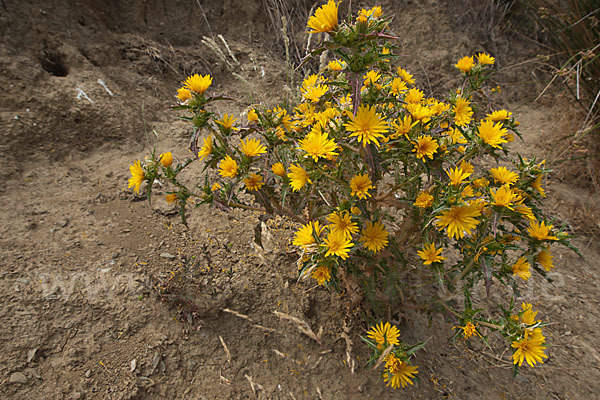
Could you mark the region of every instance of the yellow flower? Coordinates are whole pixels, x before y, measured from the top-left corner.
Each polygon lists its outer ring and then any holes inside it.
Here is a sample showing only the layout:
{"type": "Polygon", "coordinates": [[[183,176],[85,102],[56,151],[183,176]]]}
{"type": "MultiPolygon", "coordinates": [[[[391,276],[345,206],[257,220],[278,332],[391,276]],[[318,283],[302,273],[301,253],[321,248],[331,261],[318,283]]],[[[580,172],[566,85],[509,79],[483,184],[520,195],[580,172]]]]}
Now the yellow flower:
{"type": "Polygon", "coordinates": [[[388,127],[385,122],[376,111],[375,107],[361,105],[355,116],[350,123],[343,124],[348,131],[352,131],[349,137],[358,136],[358,141],[363,143],[363,147],[372,142],[379,146],[378,137],[383,138],[385,133],[388,131],[388,127]]]}
{"type": "Polygon", "coordinates": [[[489,185],[489,181],[485,178],[480,178],[476,179],[471,182],[474,187],[479,188],[483,188],[488,186],[489,185]]]}
{"type": "Polygon", "coordinates": [[[192,94],[190,90],[184,87],[177,89],[177,97],[180,101],[184,102],[191,98],[192,96],[192,94]]]}
{"type": "Polygon", "coordinates": [[[176,201],[177,199],[177,194],[173,193],[172,194],[168,194],[165,196],[166,198],[167,203],[170,204],[176,201]]]}
{"type": "Polygon", "coordinates": [[[368,86],[375,85],[380,78],[381,76],[380,74],[373,70],[369,70],[363,77],[364,81],[363,85],[368,86]]]}
{"type": "Polygon", "coordinates": [[[243,181],[247,189],[251,191],[255,191],[259,190],[264,184],[262,175],[252,173],[248,177],[243,179],[243,181]]]}
{"type": "Polygon", "coordinates": [[[222,160],[220,161],[218,166],[220,175],[224,177],[234,178],[237,174],[238,169],[238,165],[236,161],[229,156],[227,156],[222,160]]]}
{"type": "Polygon", "coordinates": [[[173,159],[172,153],[171,152],[167,152],[167,153],[160,154],[160,161],[162,165],[166,168],[167,168],[172,165],[173,159]]]}
{"type": "Polygon", "coordinates": [[[536,219],[531,208],[527,206],[522,204],[517,204],[514,208],[515,211],[522,215],[526,218],[531,221],[535,221],[536,219]]]}
{"type": "Polygon", "coordinates": [[[450,170],[446,172],[450,180],[451,185],[458,186],[462,184],[464,180],[468,178],[471,174],[472,173],[464,171],[462,167],[455,167],[454,169],[450,168],[450,170]]]}
{"type": "Polygon", "coordinates": [[[381,322],[372,327],[367,332],[367,337],[372,340],[376,343],[379,350],[386,348],[391,345],[398,345],[400,333],[398,329],[395,325],[392,325],[388,322],[385,323],[381,322]]]}
{"type": "Polygon", "coordinates": [[[538,191],[542,197],[546,197],[545,191],[542,187],[541,185],[542,175],[538,175],[538,177],[531,183],[531,187],[532,187],[538,191]]]}
{"type": "Polygon", "coordinates": [[[255,110],[256,109],[252,109],[248,111],[247,116],[247,120],[250,122],[258,122],[259,118],[258,119],[258,115],[255,110]]]}
{"type": "Polygon", "coordinates": [[[508,208],[512,210],[511,204],[515,199],[515,195],[511,189],[508,184],[501,187],[496,190],[492,189],[491,192],[494,202],[493,204],[499,206],[508,208]]]}
{"type": "Polygon", "coordinates": [[[527,229],[529,236],[535,239],[540,240],[558,240],[558,238],[554,236],[549,235],[554,225],[550,225],[546,226],[544,221],[541,222],[541,224],[535,220],[530,221],[530,225],[527,229]]]}
{"type": "Polygon", "coordinates": [[[417,369],[419,367],[409,365],[405,362],[399,360],[392,353],[385,357],[388,358],[385,371],[383,375],[384,381],[388,387],[391,386],[394,390],[400,387],[405,388],[408,384],[412,385],[412,380],[418,372],[417,369]],[[392,356],[396,359],[392,361],[390,356],[392,356]]]}
{"type": "Polygon", "coordinates": [[[473,113],[469,100],[465,99],[461,97],[457,97],[456,104],[453,108],[455,115],[454,120],[456,125],[461,127],[467,125],[471,122],[473,113]]]}
{"type": "Polygon", "coordinates": [[[417,138],[417,140],[414,144],[415,146],[412,151],[416,153],[416,157],[424,161],[425,157],[428,157],[429,159],[433,159],[433,155],[436,153],[439,146],[435,139],[434,139],[429,135],[422,135],[417,138]]]}
{"type": "Polygon", "coordinates": [[[328,3],[320,7],[315,11],[314,15],[310,17],[307,26],[312,29],[309,33],[330,32],[336,29],[338,25],[338,4],[336,4],[334,0],[329,0],[328,3]]]}
{"type": "Polygon", "coordinates": [[[526,324],[527,325],[532,325],[539,321],[536,321],[535,319],[538,313],[537,311],[533,311],[532,307],[533,306],[529,303],[522,302],[521,309],[522,309],[522,313],[520,318],[522,323],[526,324]]]}
{"type": "Polygon", "coordinates": [[[441,262],[447,258],[441,256],[443,248],[436,249],[435,245],[436,244],[432,243],[424,246],[422,250],[416,252],[422,260],[424,265],[430,265],[436,262],[441,262]]]}
{"type": "Polygon", "coordinates": [[[490,120],[486,120],[481,123],[478,129],[478,136],[487,144],[495,148],[500,148],[500,144],[508,142],[504,137],[508,129],[502,127],[502,123],[495,123],[490,120]]]}
{"type": "Polygon", "coordinates": [[[412,104],[420,103],[423,98],[424,94],[422,91],[416,88],[412,88],[405,97],[404,100],[408,103],[414,103],[412,104]]]}
{"type": "Polygon", "coordinates": [[[482,215],[480,209],[474,205],[470,205],[468,206],[455,206],[448,210],[443,211],[437,218],[435,223],[440,231],[447,227],[447,231],[448,237],[453,237],[456,239],[463,238],[466,233],[470,234],[471,230],[477,226],[479,222],[475,217],[482,215]]]}
{"type": "Polygon", "coordinates": [[[538,362],[543,363],[543,359],[547,357],[543,350],[547,347],[543,346],[544,338],[541,334],[531,333],[525,329],[524,336],[521,340],[515,341],[510,346],[516,349],[512,356],[513,360],[513,363],[522,366],[524,360],[532,367],[538,362]]]}
{"type": "Polygon", "coordinates": [[[320,237],[324,229],[324,227],[320,225],[319,221],[312,221],[304,225],[295,233],[295,237],[292,243],[297,246],[302,247],[311,246],[309,245],[315,244],[315,236],[320,237]]]}
{"type": "Polygon", "coordinates": [[[309,178],[308,173],[302,167],[292,164],[290,167],[290,171],[287,175],[290,180],[290,186],[292,186],[293,191],[297,191],[304,187],[308,183],[312,184],[312,182],[309,178]]]}
{"type": "Polygon", "coordinates": [[[411,114],[412,118],[423,123],[427,123],[431,118],[434,114],[434,111],[430,108],[419,103],[418,104],[414,103],[410,103],[405,106],[407,111],[411,114]]]}
{"type": "Polygon", "coordinates": [[[546,271],[550,271],[554,266],[552,260],[553,256],[551,254],[549,250],[549,248],[547,248],[538,253],[537,257],[536,257],[538,262],[543,266],[546,271]]]}
{"type": "Polygon", "coordinates": [[[509,170],[505,167],[500,167],[496,168],[489,169],[495,183],[496,182],[502,184],[502,185],[507,184],[513,184],[517,182],[519,175],[515,172],[509,170]]]}
{"type": "Polygon", "coordinates": [[[139,160],[135,160],[134,164],[130,165],[130,172],[132,176],[128,181],[128,188],[134,187],[135,192],[139,193],[141,184],[144,180],[144,170],[141,166],[139,160]]]}
{"type": "Polygon", "coordinates": [[[333,71],[340,71],[344,69],[346,64],[345,61],[344,61],[332,60],[334,61],[330,61],[328,65],[329,69],[333,71]]]}
{"type": "Polygon", "coordinates": [[[230,129],[239,130],[239,128],[237,128],[233,127],[233,125],[237,120],[233,115],[229,116],[226,112],[221,119],[222,120],[216,120],[215,122],[220,125],[224,127],[226,129],[230,129]]]}
{"type": "Polygon", "coordinates": [[[328,267],[324,266],[321,265],[314,269],[311,274],[312,278],[316,279],[318,284],[318,285],[322,286],[331,279],[331,273],[328,267]]]}
{"type": "Polygon", "coordinates": [[[493,65],[495,61],[495,58],[485,53],[478,53],[477,56],[478,62],[482,65],[493,65]]]}
{"type": "Polygon", "coordinates": [[[500,109],[502,110],[493,111],[492,113],[486,115],[490,121],[498,122],[506,120],[512,115],[512,113],[504,109],[500,109]]]}
{"type": "Polygon", "coordinates": [[[463,330],[463,337],[468,340],[471,336],[476,335],[480,337],[481,337],[477,330],[477,326],[473,324],[470,321],[466,323],[464,327],[460,326],[452,328],[459,328],[463,330]]]}
{"type": "Polygon", "coordinates": [[[359,240],[363,243],[366,248],[374,253],[376,253],[388,245],[388,233],[380,222],[376,221],[377,222],[367,222],[366,228],[362,230],[362,235],[359,240]]]}
{"type": "Polygon", "coordinates": [[[434,197],[430,194],[427,192],[423,191],[419,193],[419,194],[415,200],[414,205],[417,207],[422,208],[426,208],[430,207],[433,203],[434,197]]]}
{"type": "Polygon", "coordinates": [[[198,154],[198,157],[202,160],[206,157],[211,154],[213,149],[213,145],[212,134],[203,139],[203,145],[200,150],[198,154]]]}
{"type": "Polygon", "coordinates": [[[246,156],[251,157],[266,153],[266,148],[262,145],[258,139],[248,138],[247,137],[246,141],[240,139],[240,149],[246,156]]]}
{"type": "Polygon", "coordinates": [[[369,176],[365,173],[366,174],[360,174],[353,177],[350,182],[350,187],[352,191],[350,195],[355,195],[361,199],[365,199],[371,196],[368,192],[368,190],[374,188],[371,181],[369,176]]]}
{"type": "Polygon", "coordinates": [[[334,230],[329,232],[328,236],[324,240],[324,244],[328,249],[325,256],[338,256],[344,260],[348,259],[350,248],[355,244],[351,242],[351,239],[346,237],[343,232],[334,230]]]}
{"type": "Polygon", "coordinates": [[[337,143],[332,139],[328,139],[328,135],[327,132],[322,132],[320,125],[316,125],[304,139],[300,141],[300,149],[305,151],[316,161],[318,161],[319,157],[325,158],[337,155],[335,151],[337,148],[337,143]]]}
{"type": "Polygon", "coordinates": [[[211,191],[213,192],[217,191],[222,188],[220,184],[217,182],[218,183],[214,183],[211,187],[211,191]]]}
{"type": "Polygon", "coordinates": [[[273,164],[271,168],[273,173],[281,177],[284,177],[286,174],[285,168],[281,162],[279,162],[274,164],[273,164]]]}
{"type": "Polygon", "coordinates": [[[338,211],[330,214],[327,219],[331,224],[331,231],[336,230],[344,233],[347,238],[351,238],[352,234],[359,232],[357,223],[352,221],[351,217],[347,211],[338,211]]]}
{"type": "Polygon", "coordinates": [[[212,83],[212,77],[208,74],[204,76],[201,76],[197,74],[188,77],[184,82],[184,87],[194,92],[201,94],[205,92],[212,83]]]}
{"type": "Polygon", "coordinates": [[[407,72],[407,71],[400,67],[397,68],[397,73],[401,79],[402,79],[408,84],[414,84],[415,82],[414,78],[413,80],[413,75],[407,72]]]}
{"type": "Polygon", "coordinates": [[[394,78],[391,83],[390,86],[390,92],[396,96],[398,96],[404,92],[408,89],[405,82],[400,78],[394,78]]]}
{"type": "Polygon", "coordinates": [[[408,134],[412,128],[418,123],[417,121],[413,122],[411,116],[405,115],[401,120],[400,116],[396,122],[392,122],[391,126],[395,129],[395,133],[390,136],[393,139],[397,138],[403,135],[408,138],[408,134]]]}
{"type": "Polygon", "coordinates": [[[455,67],[459,69],[466,74],[469,73],[474,66],[475,65],[473,56],[466,56],[462,58],[455,65],[455,67]]]}
{"type": "Polygon", "coordinates": [[[515,275],[525,280],[529,280],[528,279],[531,275],[530,267],[530,263],[526,261],[525,257],[520,257],[517,261],[512,267],[513,276],[514,275],[515,275]]]}
{"type": "Polygon", "coordinates": [[[310,86],[304,89],[302,89],[304,98],[311,101],[313,103],[317,103],[322,96],[328,91],[328,87],[327,85],[319,84],[321,85],[310,86]]]}

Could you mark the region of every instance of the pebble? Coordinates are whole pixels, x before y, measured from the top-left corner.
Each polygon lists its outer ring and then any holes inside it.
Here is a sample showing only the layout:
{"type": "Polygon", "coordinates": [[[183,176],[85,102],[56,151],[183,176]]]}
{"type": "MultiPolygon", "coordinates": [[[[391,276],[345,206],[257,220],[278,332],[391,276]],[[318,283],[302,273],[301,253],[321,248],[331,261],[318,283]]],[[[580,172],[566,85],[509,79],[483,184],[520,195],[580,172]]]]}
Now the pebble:
{"type": "Polygon", "coordinates": [[[85,373],[85,377],[88,378],[91,376],[91,370],[88,369],[85,373]]]}
{"type": "Polygon", "coordinates": [[[16,383],[25,384],[29,381],[28,380],[25,374],[21,372],[15,372],[10,376],[9,381],[11,383],[16,383]]]}
{"type": "Polygon", "coordinates": [[[160,256],[162,258],[169,259],[171,260],[176,258],[175,256],[169,253],[161,253],[160,256]]]}

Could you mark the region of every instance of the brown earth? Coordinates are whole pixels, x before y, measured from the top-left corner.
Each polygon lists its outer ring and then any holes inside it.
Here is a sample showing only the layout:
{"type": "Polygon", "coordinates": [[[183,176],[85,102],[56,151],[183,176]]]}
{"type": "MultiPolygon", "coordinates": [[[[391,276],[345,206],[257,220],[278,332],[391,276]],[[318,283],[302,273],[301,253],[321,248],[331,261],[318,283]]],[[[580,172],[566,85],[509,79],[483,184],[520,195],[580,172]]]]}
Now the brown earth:
{"type": "MultiPolygon", "coordinates": [[[[213,74],[213,92],[239,100],[220,103],[219,111],[240,113],[251,101],[272,104],[286,98],[285,54],[267,12],[287,4],[287,13],[306,17],[312,4],[305,1],[272,2],[219,1],[0,1],[0,88],[1,157],[3,162],[1,264],[2,289],[0,391],[6,399],[141,399],[340,398],[571,399],[597,399],[600,386],[599,296],[596,287],[600,266],[598,196],[588,190],[582,174],[559,165],[548,183],[548,210],[573,232],[584,259],[562,248],[556,252],[553,286],[533,276],[523,288],[524,300],[533,300],[543,319],[554,323],[546,329],[549,359],[541,366],[525,369],[513,379],[507,346],[498,338],[484,351],[477,343],[449,342],[453,320],[400,310],[402,336],[408,343],[428,338],[427,348],[416,356],[420,380],[407,389],[394,391],[384,386],[375,372],[363,367],[369,355],[360,338],[368,327],[360,315],[348,314],[344,297],[297,279],[296,255],[289,243],[291,224],[279,218],[263,228],[261,249],[255,243],[255,226],[260,228],[258,216],[247,212],[223,212],[205,207],[192,211],[187,229],[158,195],[152,205],[127,189],[128,165],[155,147],[183,159],[188,153],[189,131],[170,108],[180,81],[193,72],[213,74]],[[240,66],[228,55],[229,66],[200,42],[203,36],[225,37],[240,66]],[[316,333],[322,327],[320,344],[300,332],[294,324],[275,315],[274,310],[305,320],[316,333]]],[[[493,102],[514,112],[520,120],[525,140],[512,146],[526,156],[550,156],[554,138],[577,128],[578,113],[559,89],[553,89],[538,102],[531,102],[544,87],[535,44],[507,28],[508,24],[493,13],[474,12],[472,1],[384,1],[384,10],[395,15],[394,27],[402,42],[401,64],[416,75],[419,86],[440,97],[456,82],[453,64],[463,55],[488,50],[499,60],[498,82],[505,90],[493,102]]],[[[293,43],[304,43],[300,27],[293,43]]]]}

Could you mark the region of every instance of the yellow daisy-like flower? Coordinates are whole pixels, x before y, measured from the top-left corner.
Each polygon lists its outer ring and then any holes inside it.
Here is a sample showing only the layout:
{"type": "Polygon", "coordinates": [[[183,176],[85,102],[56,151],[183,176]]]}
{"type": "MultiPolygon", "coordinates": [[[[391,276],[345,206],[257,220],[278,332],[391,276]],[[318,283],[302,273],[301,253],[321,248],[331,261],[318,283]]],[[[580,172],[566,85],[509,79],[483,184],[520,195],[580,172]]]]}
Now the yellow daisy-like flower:
{"type": "Polygon", "coordinates": [[[414,103],[412,104],[420,103],[424,96],[424,93],[420,90],[416,88],[411,88],[407,94],[404,99],[407,103],[414,103]]]}
{"type": "Polygon", "coordinates": [[[407,111],[411,114],[412,118],[425,124],[431,119],[431,117],[435,115],[434,111],[431,108],[420,103],[416,104],[414,103],[410,103],[405,106],[407,111]]]}
{"type": "Polygon", "coordinates": [[[213,152],[213,143],[212,134],[203,139],[203,145],[200,150],[198,154],[199,159],[202,160],[213,152]]]}
{"type": "Polygon", "coordinates": [[[423,192],[420,192],[416,199],[414,203],[415,206],[421,208],[426,208],[430,207],[433,203],[434,197],[430,194],[427,192],[421,191],[423,192]]]}
{"type": "Polygon", "coordinates": [[[544,345],[544,338],[541,334],[531,333],[525,329],[524,336],[521,340],[514,341],[510,346],[516,349],[512,356],[513,359],[513,363],[522,366],[524,360],[532,367],[538,362],[543,363],[543,359],[547,357],[544,352],[546,348],[544,345]]]}
{"type": "Polygon", "coordinates": [[[160,161],[163,167],[167,168],[172,165],[173,159],[172,153],[171,152],[167,152],[167,153],[160,154],[160,161]]]}
{"type": "Polygon", "coordinates": [[[229,156],[227,156],[222,160],[220,161],[218,166],[220,175],[223,177],[234,178],[237,174],[238,169],[238,165],[236,161],[229,156]]]}
{"type": "Polygon", "coordinates": [[[338,256],[344,260],[348,259],[350,249],[354,244],[344,233],[336,230],[332,230],[324,240],[324,246],[328,249],[325,256],[338,256]]]}
{"type": "Polygon", "coordinates": [[[182,102],[184,102],[191,98],[192,98],[192,94],[190,90],[184,87],[177,89],[177,95],[176,97],[182,102]]]}
{"type": "Polygon", "coordinates": [[[311,274],[312,278],[316,279],[318,284],[318,285],[322,286],[331,279],[331,273],[329,268],[321,265],[314,269],[311,274]]]}
{"type": "Polygon", "coordinates": [[[510,118],[512,114],[512,113],[504,109],[499,110],[495,111],[489,114],[486,114],[489,120],[496,122],[498,122],[506,120],[510,118]]]}
{"type": "Polygon", "coordinates": [[[473,180],[471,183],[474,187],[479,188],[483,188],[488,186],[489,185],[489,181],[485,178],[480,178],[473,180]]]}
{"type": "Polygon", "coordinates": [[[222,119],[214,121],[218,124],[222,126],[226,129],[230,129],[239,130],[239,128],[237,128],[233,127],[233,125],[237,120],[232,114],[231,116],[226,113],[222,115],[222,119]]]}
{"type": "Polygon", "coordinates": [[[212,83],[212,78],[209,74],[202,76],[195,74],[186,79],[183,83],[184,83],[184,87],[196,93],[203,94],[208,88],[212,83]]]}
{"type": "Polygon", "coordinates": [[[411,85],[415,83],[415,81],[412,74],[408,73],[407,71],[400,67],[399,68],[398,66],[397,71],[398,76],[408,84],[412,84],[411,85]]]}
{"type": "Polygon", "coordinates": [[[558,240],[558,238],[554,236],[550,235],[553,225],[546,226],[543,220],[540,224],[535,220],[530,221],[530,225],[527,229],[529,236],[535,239],[540,240],[558,240]]]}
{"type": "Polygon", "coordinates": [[[313,103],[317,103],[322,96],[328,91],[328,87],[327,85],[319,84],[321,85],[310,86],[305,89],[303,89],[303,94],[304,98],[312,102],[313,103]]]}
{"type": "Polygon", "coordinates": [[[377,138],[384,138],[383,134],[388,131],[388,127],[384,120],[376,112],[376,108],[368,106],[361,105],[355,116],[350,123],[343,124],[348,131],[351,131],[350,137],[354,136],[358,136],[358,141],[363,143],[363,147],[366,147],[367,143],[375,143],[378,147],[379,145],[377,138]]]}
{"type": "Polygon", "coordinates": [[[456,240],[464,237],[466,233],[470,234],[471,230],[477,226],[480,222],[475,218],[481,215],[479,208],[474,205],[467,206],[455,206],[448,210],[443,211],[437,218],[435,222],[439,230],[447,229],[448,237],[454,237],[456,240]]]}
{"type": "Polygon", "coordinates": [[[416,153],[416,157],[424,161],[426,156],[430,159],[433,159],[433,155],[436,153],[439,146],[436,140],[429,135],[420,135],[417,139],[414,147],[412,151],[416,153]]]}
{"type": "Polygon", "coordinates": [[[459,69],[466,74],[468,74],[474,66],[475,64],[473,56],[466,56],[462,58],[455,65],[455,67],[459,69]]]}
{"type": "Polygon", "coordinates": [[[247,114],[247,118],[248,122],[258,122],[259,118],[257,113],[256,113],[255,109],[250,109],[247,114]]]}
{"type": "Polygon", "coordinates": [[[401,120],[400,116],[396,121],[392,122],[391,126],[395,129],[395,133],[390,136],[393,140],[403,135],[408,138],[408,134],[412,128],[418,123],[417,121],[413,122],[411,116],[405,115],[401,120]]]}
{"type": "Polygon", "coordinates": [[[393,95],[398,96],[405,92],[408,88],[405,82],[400,78],[394,78],[390,84],[390,91],[393,95]]]}
{"type": "Polygon", "coordinates": [[[458,328],[462,329],[463,333],[463,337],[468,340],[471,336],[476,335],[480,337],[481,337],[477,330],[477,325],[472,324],[472,322],[468,321],[463,328],[463,326],[454,327],[454,328],[458,328]]]}
{"type": "Polygon", "coordinates": [[[310,17],[308,22],[307,27],[313,30],[308,31],[311,33],[330,32],[335,30],[338,25],[338,4],[333,0],[329,0],[328,3],[320,7],[315,11],[314,15],[310,17]]]}
{"type": "Polygon", "coordinates": [[[389,234],[388,233],[380,222],[376,221],[377,222],[367,222],[367,226],[362,231],[362,235],[359,240],[361,241],[366,248],[374,253],[376,253],[388,245],[389,242],[388,239],[389,234]]]}
{"type": "Polygon", "coordinates": [[[334,60],[329,62],[328,67],[330,70],[338,72],[344,69],[346,65],[345,61],[342,61],[334,60]]]}
{"type": "Polygon", "coordinates": [[[530,221],[535,221],[536,219],[531,208],[527,206],[522,204],[517,204],[514,208],[515,211],[522,215],[530,221]]]}
{"type": "Polygon", "coordinates": [[[516,197],[514,193],[507,183],[496,190],[492,189],[491,194],[494,201],[492,204],[503,207],[506,207],[512,210],[514,209],[511,206],[516,197]]]}
{"type": "Polygon", "coordinates": [[[536,257],[538,262],[543,266],[546,271],[550,271],[554,267],[553,262],[552,260],[554,256],[552,256],[549,250],[549,248],[547,248],[538,253],[537,257],[536,257]]]}
{"type": "Polygon", "coordinates": [[[527,281],[531,274],[530,268],[530,264],[522,255],[512,267],[512,268],[513,275],[515,275],[527,281]]]}
{"type": "MultiPolygon", "coordinates": [[[[383,377],[384,381],[388,387],[391,386],[394,390],[400,387],[405,388],[408,384],[412,385],[413,383],[411,379],[414,379],[417,373],[417,366],[412,366],[396,358],[393,362],[389,358],[386,364],[386,368],[383,377]]],[[[394,354],[389,354],[386,358],[393,355],[394,354]]]]}
{"type": "Polygon", "coordinates": [[[542,187],[541,185],[542,175],[538,175],[535,180],[531,183],[531,187],[532,187],[538,191],[542,197],[546,197],[545,191],[542,187]]]}
{"type": "Polygon", "coordinates": [[[243,181],[247,189],[251,191],[255,191],[259,190],[264,184],[262,175],[252,173],[248,177],[243,179],[243,181]]]}
{"type": "Polygon", "coordinates": [[[376,85],[381,76],[380,74],[373,70],[369,70],[364,76],[363,74],[364,83],[362,83],[366,86],[376,85]]]}
{"type": "Polygon", "coordinates": [[[280,177],[284,177],[286,174],[285,168],[281,162],[279,162],[272,165],[271,169],[274,174],[280,176],[280,177]]]}
{"type": "Polygon", "coordinates": [[[374,188],[370,179],[369,175],[365,173],[366,174],[360,174],[353,177],[350,182],[350,187],[352,191],[351,194],[352,196],[355,195],[361,199],[365,199],[371,196],[367,191],[374,188]]]}
{"type": "Polygon", "coordinates": [[[139,160],[135,160],[134,164],[130,165],[130,172],[132,176],[128,181],[128,188],[134,187],[135,192],[139,193],[141,184],[144,180],[144,170],[141,166],[139,160]]]}
{"type": "Polygon", "coordinates": [[[295,237],[292,243],[297,246],[305,248],[303,247],[309,246],[316,243],[315,240],[315,236],[320,237],[325,227],[320,225],[320,221],[312,221],[304,225],[295,233],[295,237]]]}
{"type": "Polygon", "coordinates": [[[456,101],[456,105],[452,108],[455,114],[454,121],[457,126],[465,126],[469,124],[472,119],[473,111],[470,105],[470,101],[459,96],[456,101]]]}
{"type": "Polygon", "coordinates": [[[450,181],[451,185],[458,186],[462,184],[464,180],[468,178],[471,174],[471,172],[464,171],[462,167],[455,167],[454,169],[450,168],[450,170],[446,171],[447,174],[450,179],[450,181]]]}
{"type": "Polygon", "coordinates": [[[495,62],[495,58],[485,53],[478,53],[477,56],[478,62],[482,65],[493,65],[495,62]]]}
{"type": "Polygon", "coordinates": [[[240,149],[242,153],[249,157],[257,156],[263,154],[267,152],[265,147],[262,145],[258,139],[250,138],[245,139],[247,140],[240,139],[240,149]]]}
{"type": "Polygon", "coordinates": [[[495,123],[490,120],[486,120],[480,123],[478,130],[478,136],[487,144],[495,148],[500,148],[501,143],[507,143],[507,140],[503,137],[507,134],[507,129],[502,127],[502,123],[495,123]]]}
{"type": "Polygon", "coordinates": [[[522,313],[520,318],[521,322],[527,325],[532,325],[536,323],[537,322],[539,322],[535,319],[539,311],[534,311],[531,304],[529,303],[522,302],[521,309],[522,309],[522,313]]]}
{"type": "Polygon", "coordinates": [[[219,190],[223,187],[218,183],[219,182],[215,183],[211,186],[211,191],[214,192],[219,190]]]}
{"type": "Polygon", "coordinates": [[[339,153],[334,152],[337,148],[337,143],[332,139],[328,139],[328,135],[327,132],[322,132],[320,125],[316,125],[304,139],[300,141],[300,148],[306,152],[316,161],[318,161],[319,157],[324,158],[335,156],[339,153]]]}
{"type": "Polygon", "coordinates": [[[290,167],[290,171],[287,175],[290,180],[290,186],[292,187],[293,191],[297,191],[301,189],[308,183],[312,184],[312,182],[309,178],[307,171],[300,166],[293,164],[290,167]]]}
{"type": "Polygon", "coordinates": [[[489,169],[494,181],[494,182],[502,184],[502,185],[507,184],[513,184],[517,182],[519,175],[515,172],[509,170],[505,167],[500,167],[496,168],[489,169]]]}
{"type": "Polygon", "coordinates": [[[177,200],[177,194],[173,193],[169,194],[168,193],[165,197],[168,204],[172,204],[173,203],[177,200]]]}
{"type": "Polygon", "coordinates": [[[436,249],[434,242],[430,244],[424,246],[422,250],[416,252],[422,260],[424,265],[431,265],[432,263],[441,262],[447,258],[441,256],[443,248],[436,249]]]}
{"type": "Polygon", "coordinates": [[[395,325],[392,325],[388,322],[385,323],[381,322],[372,327],[367,332],[367,337],[372,340],[376,343],[379,350],[382,350],[387,347],[391,345],[398,345],[400,333],[398,329],[395,325]]]}
{"type": "Polygon", "coordinates": [[[344,233],[347,238],[351,238],[353,234],[358,233],[358,226],[356,222],[352,221],[350,214],[346,211],[338,211],[330,214],[327,219],[331,224],[330,229],[339,231],[344,233]]]}

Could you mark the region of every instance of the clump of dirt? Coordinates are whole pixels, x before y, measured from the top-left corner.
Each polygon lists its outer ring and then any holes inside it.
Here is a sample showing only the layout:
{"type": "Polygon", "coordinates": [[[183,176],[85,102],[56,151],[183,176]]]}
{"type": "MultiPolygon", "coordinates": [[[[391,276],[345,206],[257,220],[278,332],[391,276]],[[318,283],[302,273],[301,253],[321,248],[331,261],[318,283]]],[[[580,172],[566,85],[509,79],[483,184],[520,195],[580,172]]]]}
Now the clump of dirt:
{"type": "MultiPolygon", "coordinates": [[[[361,339],[369,325],[359,309],[349,307],[349,297],[322,289],[309,280],[298,280],[295,251],[288,241],[296,226],[283,218],[264,222],[251,212],[224,212],[202,206],[190,213],[189,229],[182,225],[175,210],[167,205],[157,183],[152,204],[127,189],[128,165],[154,149],[172,152],[178,160],[189,156],[189,129],[170,108],[181,81],[190,73],[211,73],[215,79],[211,91],[237,100],[216,104],[216,111],[240,113],[249,103],[273,104],[288,97],[284,47],[274,44],[276,18],[265,19],[268,7],[285,15],[308,15],[312,4],[297,2],[192,1],[188,2],[108,1],[55,2],[3,0],[0,18],[0,85],[6,90],[0,100],[1,154],[3,166],[1,249],[2,303],[0,338],[3,344],[0,391],[10,398],[112,399],[159,398],[394,398],[400,395],[410,398],[592,398],[598,390],[598,344],[593,340],[599,316],[597,288],[599,249],[591,233],[582,232],[577,240],[586,261],[565,250],[555,254],[552,286],[532,276],[523,287],[523,300],[539,299],[540,317],[555,324],[547,328],[549,361],[514,378],[505,342],[490,337],[491,350],[480,343],[448,342],[454,321],[401,308],[392,311],[407,343],[427,339],[427,349],[417,355],[420,379],[400,393],[384,386],[377,372],[363,367],[369,355],[361,339]],[[224,59],[202,42],[203,36],[214,39],[224,53],[224,59]],[[239,64],[229,54],[218,34],[222,34],[239,64]]],[[[396,15],[393,28],[401,38],[401,65],[415,74],[419,87],[439,97],[455,84],[454,62],[462,56],[486,50],[490,39],[456,29],[458,18],[451,4],[433,0],[426,2],[383,2],[385,11],[396,15]]],[[[521,122],[526,143],[513,144],[526,155],[546,155],[543,139],[556,130],[554,108],[544,104],[519,106],[538,83],[512,85],[526,80],[523,74],[503,75],[509,88],[493,102],[514,112],[521,122]]],[[[568,220],[569,203],[586,196],[566,181],[548,183],[549,204],[562,223],[568,220]]],[[[534,51],[501,35],[494,39],[497,60],[505,60],[507,72],[534,51]]],[[[197,179],[203,166],[193,166],[187,179],[197,179]]],[[[296,44],[304,40],[295,20],[296,44]]],[[[345,15],[347,4],[342,2],[340,15],[345,15]]]]}

